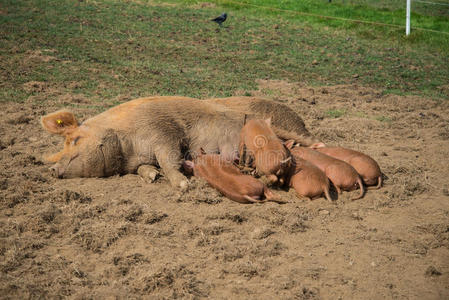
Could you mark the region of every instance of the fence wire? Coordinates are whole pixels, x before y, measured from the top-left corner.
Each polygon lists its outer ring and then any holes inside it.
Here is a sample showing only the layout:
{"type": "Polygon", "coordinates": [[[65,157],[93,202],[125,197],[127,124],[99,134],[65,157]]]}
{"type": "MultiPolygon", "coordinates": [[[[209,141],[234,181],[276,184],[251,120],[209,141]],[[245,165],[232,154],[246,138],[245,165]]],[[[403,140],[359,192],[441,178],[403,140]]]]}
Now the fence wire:
{"type": "MultiPolygon", "coordinates": [[[[250,7],[258,8],[267,10],[285,12],[300,15],[319,18],[332,20],[336,20],[357,23],[370,25],[381,26],[404,29],[405,27],[404,25],[390,24],[386,23],[363,20],[346,18],[340,17],[319,15],[319,14],[310,13],[298,11],[279,8],[260,5],[249,3],[242,2],[231,0],[220,0],[216,2],[227,4],[231,4],[250,7]]],[[[449,35],[449,32],[435,30],[426,28],[416,27],[412,26],[411,29],[416,30],[437,33],[449,35]]],[[[414,2],[420,0],[413,0],[414,2]]],[[[405,22],[405,15],[404,20],[405,22]]]]}
{"type": "Polygon", "coordinates": [[[438,5],[445,6],[449,7],[449,4],[447,3],[440,3],[427,1],[415,0],[411,1],[413,2],[422,3],[434,5],[438,5]]]}

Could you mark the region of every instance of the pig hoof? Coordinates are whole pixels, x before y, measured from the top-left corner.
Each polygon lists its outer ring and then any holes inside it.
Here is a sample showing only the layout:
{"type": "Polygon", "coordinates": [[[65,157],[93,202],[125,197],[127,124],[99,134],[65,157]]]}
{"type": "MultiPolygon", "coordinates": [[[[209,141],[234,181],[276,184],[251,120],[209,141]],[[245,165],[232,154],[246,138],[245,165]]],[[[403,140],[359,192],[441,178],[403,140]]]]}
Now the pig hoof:
{"type": "Polygon", "coordinates": [[[171,174],[171,176],[168,176],[168,178],[170,182],[173,187],[178,188],[182,191],[185,191],[188,187],[188,182],[187,178],[180,173],[173,173],[175,174],[171,174]]]}
{"type": "Polygon", "coordinates": [[[156,168],[156,167],[148,165],[143,165],[138,168],[137,173],[139,175],[147,182],[150,183],[154,182],[159,173],[159,172],[156,168]]]}
{"type": "Polygon", "coordinates": [[[182,191],[183,191],[187,190],[188,186],[189,185],[187,180],[184,180],[180,182],[179,187],[181,190],[182,191]]]}

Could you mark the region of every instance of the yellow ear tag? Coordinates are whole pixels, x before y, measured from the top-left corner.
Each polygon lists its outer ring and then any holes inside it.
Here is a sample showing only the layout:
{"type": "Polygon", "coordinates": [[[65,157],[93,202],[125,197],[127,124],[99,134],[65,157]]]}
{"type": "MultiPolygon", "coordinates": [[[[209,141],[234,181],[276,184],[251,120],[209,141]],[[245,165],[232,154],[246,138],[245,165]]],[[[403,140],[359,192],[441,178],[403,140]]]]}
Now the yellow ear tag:
{"type": "Polygon", "coordinates": [[[56,121],[58,125],[62,125],[62,123],[63,123],[61,119],[57,119],[56,121]]]}

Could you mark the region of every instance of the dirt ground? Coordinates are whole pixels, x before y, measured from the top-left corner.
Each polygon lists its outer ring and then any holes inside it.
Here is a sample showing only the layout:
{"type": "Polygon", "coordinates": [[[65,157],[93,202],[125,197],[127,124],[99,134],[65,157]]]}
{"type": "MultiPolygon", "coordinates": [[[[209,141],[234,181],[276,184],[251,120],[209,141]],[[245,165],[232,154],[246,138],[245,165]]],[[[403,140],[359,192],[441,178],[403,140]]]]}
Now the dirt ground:
{"type": "Polygon", "coordinates": [[[149,296],[153,299],[179,298],[256,299],[449,299],[449,132],[449,104],[412,96],[383,95],[380,91],[354,85],[312,88],[293,83],[261,80],[253,95],[265,96],[288,105],[302,116],[310,130],[328,144],[344,146],[367,153],[378,161],[385,176],[385,186],[379,190],[370,190],[362,200],[350,201],[355,192],[345,193],[332,203],[322,198],[312,201],[297,198],[293,190],[277,192],[290,203],[283,205],[274,203],[243,205],[229,201],[202,181],[193,179],[188,192],[182,194],[172,189],[163,177],[148,185],[138,175],[62,180],[52,178],[41,156],[62,148],[62,138],[45,133],[39,124],[40,116],[76,102],[74,111],[81,120],[96,114],[95,105],[81,95],[62,95],[37,81],[23,85],[36,93],[25,103],[1,104],[0,117],[0,298],[55,298],[69,296],[76,298],[139,298],[149,296]]]}

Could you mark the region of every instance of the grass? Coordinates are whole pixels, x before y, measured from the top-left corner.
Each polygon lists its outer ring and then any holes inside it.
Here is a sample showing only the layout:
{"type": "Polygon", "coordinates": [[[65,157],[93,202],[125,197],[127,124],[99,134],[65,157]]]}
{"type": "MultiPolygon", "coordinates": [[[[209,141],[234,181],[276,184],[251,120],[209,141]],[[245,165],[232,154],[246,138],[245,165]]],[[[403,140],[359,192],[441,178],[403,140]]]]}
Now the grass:
{"type": "MultiPolygon", "coordinates": [[[[23,84],[33,81],[46,82],[47,99],[66,93],[83,95],[93,101],[107,100],[112,103],[147,95],[181,95],[204,98],[235,95],[236,91],[248,95],[257,88],[256,79],[280,79],[314,86],[355,83],[374,87],[388,93],[413,94],[440,99],[448,99],[449,57],[448,36],[444,37],[416,32],[408,39],[403,38],[402,30],[350,24],[341,24],[296,16],[292,14],[228,5],[222,7],[204,6],[192,1],[159,2],[106,0],[102,1],[36,0],[21,1],[3,0],[0,4],[0,77],[0,101],[21,102],[43,92],[25,89],[23,84]],[[225,10],[231,15],[222,30],[208,20],[225,10]]],[[[293,1],[282,1],[283,5],[292,5],[293,1]]],[[[372,8],[377,14],[380,9],[372,8]]],[[[362,11],[356,6],[355,11],[362,11]]]]}
{"type": "Polygon", "coordinates": [[[347,111],[343,110],[333,109],[335,110],[330,110],[326,112],[326,115],[331,118],[338,118],[344,115],[346,112],[347,111]]]}
{"type": "MultiPolygon", "coordinates": [[[[301,19],[308,18],[307,14],[375,22],[395,25],[404,26],[405,22],[405,13],[406,1],[376,1],[372,0],[360,1],[334,1],[331,3],[325,0],[285,0],[281,1],[275,0],[218,0],[210,2],[214,2],[231,7],[265,7],[266,11],[272,9],[277,14],[281,10],[291,12],[293,16],[296,14],[297,18],[301,19]]],[[[449,2],[446,2],[448,6],[434,6],[430,7],[421,3],[413,3],[412,16],[412,26],[417,27],[444,31],[449,33],[449,25],[448,20],[449,8],[449,2]]],[[[343,25],[348,23],[337,20],[330,23],[339,26],[343,25]]],[[[185,0],[184,2],[192,3],[197,1],[191,0],[185,0]]],[[[315,16],[311,22],[320,21],[315,16]]],[[[324,21],[329,23],[329,20],[324,21]]]]}
{"type": "MultiPolygon", "coordinates": [[[[281,1],[273,0],[218,0],[212,1],[221,4],[225,8],[248,11],[261,17],[266,16],[276,17],[281,16],[289,20],[312,26],[346,29],[362,37],[373,40],[385,40],[386,36],[390,40],[409,46],[422,46],[426,47],[430,45],[432,49],[445,53],[449,50],[449,6],[437,6],[432,10],[428,9],[424,11],[420,10],[413,6],[411,19],[412,33],[409,37],[405,37],[405,1],[393,1],[389,5],[379,6],[379,1],[385,5],[385,1],[366,0],[357,2],[353,1],[333,1],[331,4],[324,0],[285,0],[281,1]],[[380,23],[377,25],[370,23],[366,24],[362,22],[380,23]],[[352,22],[348,20],[360,20],[360,22],[352,22]],[[325,16],[330,18],[322,18],[316,16],[325,16]],[[429,15],[430,10],[435,14],[429,15]],[[379,24],[386,24],[386,27],[379,24]]],[[[192,0],[172,0],[174,1],[191,3],[200,1],[192,0]]],[[[423,5],[421,2],[418,6],[423,5]]]]}
{"type": "Polygon", "coordinates": [[[375,119],[381,122],[386,122],[388,123],[392,121],[393,120],[389,117],[381,115],[381,116],[376,117],[375,119]]]}

